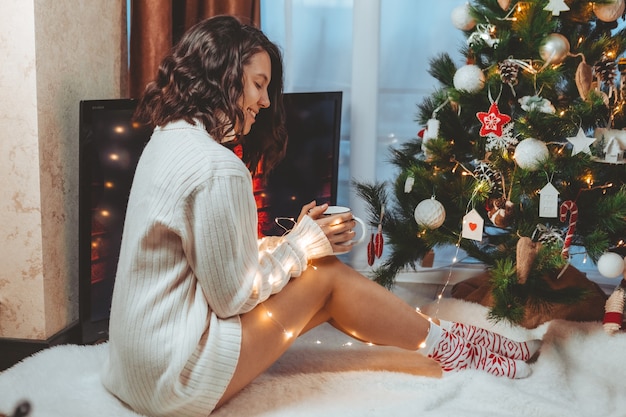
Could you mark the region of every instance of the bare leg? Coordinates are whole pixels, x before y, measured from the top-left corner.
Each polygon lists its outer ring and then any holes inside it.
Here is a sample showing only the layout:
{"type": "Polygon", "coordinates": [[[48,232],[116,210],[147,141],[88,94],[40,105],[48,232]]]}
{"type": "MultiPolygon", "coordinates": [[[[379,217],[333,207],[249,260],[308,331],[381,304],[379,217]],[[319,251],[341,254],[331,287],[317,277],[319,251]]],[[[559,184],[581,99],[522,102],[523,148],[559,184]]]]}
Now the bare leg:
{"type": "Polygon", "coordinates": [[[363,276],[334,257],[328,257],[314,261],[315,268],[310,267],[299,277],[295,278],[281,291],[253,310],[241,316],[243,331],[240,360],[232,380],[218,406],[224,403],[275,362],[288,348],[300,334],[324,322],[329,321],[355,338],[381,345],[390,345],[408,349],[417,350],[426,337],[429,326],[429,321],[394,294],[363,276]]]}

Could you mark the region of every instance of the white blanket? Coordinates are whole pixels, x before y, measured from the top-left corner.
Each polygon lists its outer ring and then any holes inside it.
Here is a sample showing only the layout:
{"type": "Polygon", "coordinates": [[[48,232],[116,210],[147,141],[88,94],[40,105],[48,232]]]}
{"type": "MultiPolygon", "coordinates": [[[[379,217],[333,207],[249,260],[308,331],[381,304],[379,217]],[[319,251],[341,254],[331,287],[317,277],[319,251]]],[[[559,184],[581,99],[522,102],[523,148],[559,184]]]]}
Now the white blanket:
{"type": "MultiPolygon", "coordinates": [[[[438,306],[430,305],[425,311],[431,314],[437,309],[439,318],[455,320],[491,328],[514,339],[544,338],[543,345],[530,377],[522,380],[500,378],[476,371],[447,372],[442,378],[415,374],[437,375],[437,364],[414,353],[390,348],[368,346],[350,339],[325,325],[301,337],[281,359],[230,402],[213,413],[211,417],[244,416],[248,417],[361,416],[381,417],[450,416],[524,416],[557,417],[626,416],[626,332],[610,336],[604,332],[600,323],[577,323],[555,320],[532,330],[487,321],[485,307],[451,299],[443,299],[438,306]]],[[[33,417],[55,416],[62,417],[138,417],[106,392],[99,383],[97,372],[107,346],[59,346],[42,351],[0,374],[0,413],[9,414],[22,398],[31,401],[33,417]]]]}

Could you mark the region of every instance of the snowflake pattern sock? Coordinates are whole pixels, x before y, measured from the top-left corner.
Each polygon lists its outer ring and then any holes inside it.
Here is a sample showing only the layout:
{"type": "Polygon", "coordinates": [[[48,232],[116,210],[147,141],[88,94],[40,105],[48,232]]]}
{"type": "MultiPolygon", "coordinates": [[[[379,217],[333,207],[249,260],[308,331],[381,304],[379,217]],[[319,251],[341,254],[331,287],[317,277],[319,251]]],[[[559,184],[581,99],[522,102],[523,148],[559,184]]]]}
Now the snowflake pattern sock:
{"type": "Polygon", "coordinates": [[[432,322],[427,338],[420,352],[438,362],[445,372],[456,370],[469,369],[482,370],[496,376],[505,376],[511,378],[523,378],[529,376],[531,372],[530,366],[523,361],[511,359],[488,350],[483,346],[477,345],[441,328],[432,322]]]}
{"type": "Polygon", "coordinates": [[[440,326],[445,330],[475,344],[480,345],[493,352],[512,359],[525,361],[529,359],[534,355],[541,345],[541,340],[531,340],[524,342],[518,342],[505,337],[485,329],[471,325],[455,322],[440,320],[440,326]]]}

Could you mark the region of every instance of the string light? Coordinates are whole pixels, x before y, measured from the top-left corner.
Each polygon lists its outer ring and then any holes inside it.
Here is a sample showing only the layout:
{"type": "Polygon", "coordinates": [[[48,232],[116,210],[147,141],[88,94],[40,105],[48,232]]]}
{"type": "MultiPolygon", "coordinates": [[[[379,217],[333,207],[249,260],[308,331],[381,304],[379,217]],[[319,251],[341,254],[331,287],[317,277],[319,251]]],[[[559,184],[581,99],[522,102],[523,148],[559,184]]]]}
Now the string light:
{"type": "Polygon", "coordinates": [[[274,220],[275,224],[276,224],[281,228],[284,230],[283,236],[289,233],[295,225],[296,224],[296,220],[292,217],[276,217],[274,220]],[[289,227],[282,224],[283,221],[287,221],[291,223],[289,227]]]}
{"type": "MultiPolygon", "coordinates": [[[[444,295],[447,289],[450,284],[453,272],[453,268],[458,261],[458,257],[460,249],[460,243],[462,236],[460,235],[458,240],[455,246],[456,250],[454,255],[452,259],[452,263],[447,266],[448,272],[445,283],[444,283],[436,297],[436,307],[435,312],[432,316],[437,317],[439,312],[440,302],[444,295]]],[[[415,307],[416,312],[421,313],[419,307],[415,307]]],[[[427,317],[430,322],[432,317],[427,317]]]]}
{"type": "Polygon", "coordinates": [[[269,319],[278,327],[279,327],[287,339],[291,339],[293,337],[293,333],[292,331],[288,331],[279,321],[275,319],[273,313],[269,310],[267,308],[263,302],[261,305],[264,308],[266,316],[269,319]]]}

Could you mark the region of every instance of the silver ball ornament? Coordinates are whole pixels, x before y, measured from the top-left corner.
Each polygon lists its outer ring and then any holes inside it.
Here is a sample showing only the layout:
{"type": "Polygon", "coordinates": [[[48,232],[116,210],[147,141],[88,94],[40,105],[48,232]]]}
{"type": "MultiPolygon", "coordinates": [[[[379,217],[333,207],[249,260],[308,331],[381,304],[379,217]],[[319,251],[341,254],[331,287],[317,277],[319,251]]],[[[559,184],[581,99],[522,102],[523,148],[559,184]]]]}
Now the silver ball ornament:
{"type": "Polygon", "coordinates": [[[539,52],[541,57],[546,63],[556,65],[561,64],[570,52],[570,43],[566,37],[557,33],[552,33],[543,40],[539,48],[539,52]]]}
{"type": "Polygon", "coordinates": [[[414,211],[414,217],[417,224],[431,230],[436,229],[444,223],[446,215],[445,209],[443,205],[433,197],[433,198],[421,201],[416,207],[414,211]]]}
{"type": "Polygon", "coordinates": [[[541,162],[549,157],[549,151],[546,145],[543,141],[533,138],[527,138],[518,143],[515,149],[514,156],[515,161],[520,168],[532,171],[538,170],[541,162]]]}
{"type": "Polygon", "coordinates": [[[456,89],[466,91],[471,93],[475,93],[479,91],[484,87],[485,81],[485,76],[482,70],[476,65],[470,64],[462,67],[457,70],[453,78],[453,84],[456,89]]]}

